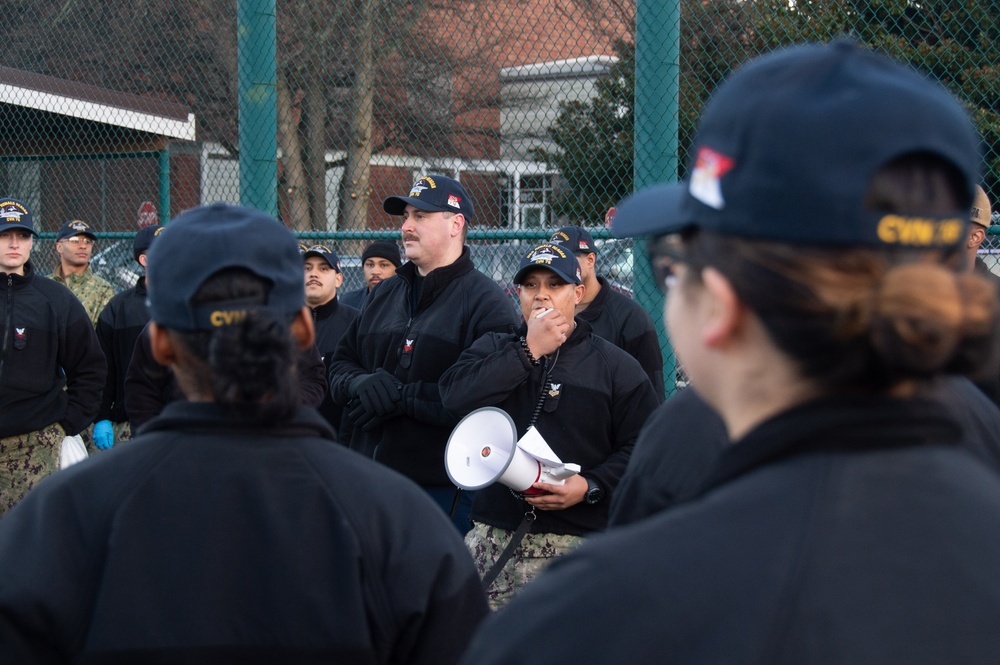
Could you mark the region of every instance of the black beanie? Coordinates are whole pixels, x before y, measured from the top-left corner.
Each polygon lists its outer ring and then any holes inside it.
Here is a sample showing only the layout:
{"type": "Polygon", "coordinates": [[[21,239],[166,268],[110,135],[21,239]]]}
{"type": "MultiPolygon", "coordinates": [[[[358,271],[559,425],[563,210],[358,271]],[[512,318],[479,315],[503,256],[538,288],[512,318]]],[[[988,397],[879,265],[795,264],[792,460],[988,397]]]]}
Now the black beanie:
{"type": "Polygon", "coordinates": [[[390,261],[397,269],[401,264],[401,257],[399,248],[394,242],[386,240],[380,240],[370,243],[364,250],[361,257],[362,264],[370,258],[375,257],[383,258],[390,261]]]}

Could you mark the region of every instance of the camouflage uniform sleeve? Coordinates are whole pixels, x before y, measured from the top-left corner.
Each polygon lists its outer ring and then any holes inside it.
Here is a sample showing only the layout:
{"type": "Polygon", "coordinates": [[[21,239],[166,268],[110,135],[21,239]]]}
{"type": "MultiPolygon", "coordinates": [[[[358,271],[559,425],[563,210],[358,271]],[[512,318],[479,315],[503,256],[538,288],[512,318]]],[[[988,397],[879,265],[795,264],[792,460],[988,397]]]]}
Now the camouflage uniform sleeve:
{"type": "Polygon", "coordinates": [[[111,284],[97,276],[90,275],[88,279],[84,280],[74,288],[74,292],[84,306],[93,325],[96,328],[100,313],[115,294],[115,291],[111,284]]]}

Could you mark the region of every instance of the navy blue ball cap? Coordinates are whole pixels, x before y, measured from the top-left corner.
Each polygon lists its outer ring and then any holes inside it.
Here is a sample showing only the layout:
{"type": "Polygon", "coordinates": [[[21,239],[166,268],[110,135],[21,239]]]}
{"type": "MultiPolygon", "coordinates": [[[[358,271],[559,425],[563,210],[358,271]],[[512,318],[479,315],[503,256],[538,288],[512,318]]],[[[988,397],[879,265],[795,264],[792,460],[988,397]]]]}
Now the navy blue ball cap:
{"type": "Polygon", "coordinates": [[[340,260],[338,254],[333,249],[326,245],[319,244],[309,245],[302,244],[298,246],[302,254],[304,259],[313,256],[317,256],[324,259],[331,267],[339,273],[341,272],[340,260]]]}
{"type": "Polygon", "coordinates": [[[561,228],[552,235],[549,242],[560,244],[575,254],[582,254],[596,253],[596,249],[593,237],[585,228],[573,225],[568,225],[561,228]]]}
{"type": "Polygon", "coordinates": [[[681,203],[687,195],[687,183],[662,183],[639,191],[627,197],[616,206],[616,212],[612,228],[615,235],[621,237],[656,235],[679,232],[688,224],[678,225],[681,203]]]}
{"type": "Polygon", "coordinates": [[[908,67],[845,39],[824,45],[814,44],[786,48],[752,60],[720,85],[706,105],[692,147],[693,164],[680,188],[662,184],[628,198],[618,208],[612,227],[617,236],[675,233],[693,227],[737,237],[773,240],[795,244],[930,247],[954,246],[963,240],[980,162],[979,137],[965,109],[945,88],[908,67]],[[944,215],[900,215],[865,209],[864,201],[874,175],[895,159],[918,153],[935,155],[953,165],[965,181],[967,197],[956,210],[944,215]]]}
{"type": "Polygon", "coordinates": [[[209,330],[240,322],[248,312],[262,307],[243,303],[215,303],[197,308],[191,305],[192,298],[209,277],[224,269],[243,268],[270,282],[271,286],[265,307],[276,315],[289,317],[302,308],[305,301],[301,254],[295,236],[280,222],[259,210],[219,203],[189,209],[171,221],[152,246],[149,253],[148,297],[151,319],[164,327],[181,331],[209,330]]]}
{"type": "Polygon", "coordinates": [[[79,235],[86,236],[96,241],[96,235],[90,226],[85,222],[81,220],[70,220],[63,225],[58,232],[56,237],[56,241],[60,241],[72,237],[79,235]]]}
{"type": "Polygon", "coordinates": [[[33,218],[31,213],[26,204],[18,200],[10,198],[0,199],[0,232],[12,229],[20,229],[28,231],[36,236],[38,235],[33,226],[33,218]]]}
{"type": "Polygon", "coordinates": [[[474,215],[472,199],[463,186],[457,180],[441,175],[427,175],[420,178],[414,183],[407,197],[391,196],[384,200],[383,209],[391,215],[403,215],[407,203],[420,210],[432,212],[450,212],[463,214],[467,221],[471,221],[474,215]]]}
{"type": "Polygon", "coordinates": [[[137,262],[139,257],[143,252],[148,252],[154,240],[166,227],[156,224],[154,225],[146,226],[137,233],[133,240],[133,255],[137,262]]]}
{"type": "Polygon", "coordinates": [[[547,243],[538,246],[529,251],[520,261],[519,268],[513,279],[513,284],[521,284],[527,273],[538,268],[544,268],[550,270],[566,282],[578,285],[582,283],[579,263],[575,254],[560,245],[552,243],[547,243]]]}

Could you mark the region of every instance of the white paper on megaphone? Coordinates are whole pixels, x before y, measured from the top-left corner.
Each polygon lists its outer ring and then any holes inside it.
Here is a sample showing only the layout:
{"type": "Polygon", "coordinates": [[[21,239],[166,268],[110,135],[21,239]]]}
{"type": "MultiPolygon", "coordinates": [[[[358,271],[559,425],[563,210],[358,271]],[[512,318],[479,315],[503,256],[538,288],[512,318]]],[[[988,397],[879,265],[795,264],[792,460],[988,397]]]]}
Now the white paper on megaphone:
{"type": "Polygon", "coordinates": [[[517,446],[536,459],[548,466],[561,466],[562,462],[535,427],[530,426],[523,437],[517,442],[517,446]]]}
{"type": "Polygon", "coordinates": [[[580,472],[580,465],[563,463],[535,427],[531,426],[517,443],[518,448],[539,461],[545,469],[545,474],[559,481],[580,472]]]}

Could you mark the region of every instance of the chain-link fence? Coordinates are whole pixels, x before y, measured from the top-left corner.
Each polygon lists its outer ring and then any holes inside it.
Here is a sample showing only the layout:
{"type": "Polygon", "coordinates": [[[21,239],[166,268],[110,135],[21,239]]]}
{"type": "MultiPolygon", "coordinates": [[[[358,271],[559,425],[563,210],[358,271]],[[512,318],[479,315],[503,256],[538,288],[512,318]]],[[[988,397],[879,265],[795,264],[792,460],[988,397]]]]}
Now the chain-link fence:
{"type": "MultiPolygon", "coordinates": [[[[361,285],[357,257],[367,239],[396,236],[396,222],[380,209],[383,197],[406,192],[418,173],[441,172],[461,179],[477,205],[471,241],[477,265],[507,289],[524,245],[542,239],[567,222],[588,226],[600,240],[599,267],[616,288],[639,299],[658,323],[660,299],[627,241],[613,240],[603,229],[607,211],[639,182],[682,176],[689,142],[703,102],[724,76],[748,58],[781,45],[848,34],[937,78],[966,101],[984,139],[984,186],[991,195],[999,189],[1000,133],[997,112],[1000,25],[995,2],[902,2],[765,0],[668,3],[615,0],[452,1],[318,0],[308,3],[285,0],[9,0],[0,18],[5,38],[0,47],[0,124],[3,140],[0,192],[29,202],[43,233],[38,262],[50,263],[52,234],[66,219],[81,218],[100,231],[94,267],[122,288],[137,274],[128,238],[140,226],[199,203],[222,199],[268,208],[301,235],[332,241],[346,261],[346,290],[361,285]]],[[[992,233],[983,250],[1000,247],[992,233]]]]}

